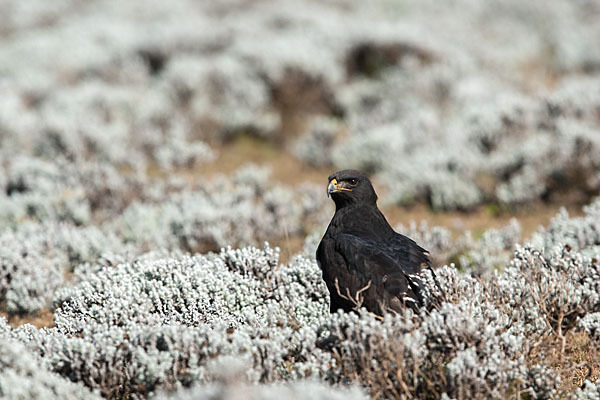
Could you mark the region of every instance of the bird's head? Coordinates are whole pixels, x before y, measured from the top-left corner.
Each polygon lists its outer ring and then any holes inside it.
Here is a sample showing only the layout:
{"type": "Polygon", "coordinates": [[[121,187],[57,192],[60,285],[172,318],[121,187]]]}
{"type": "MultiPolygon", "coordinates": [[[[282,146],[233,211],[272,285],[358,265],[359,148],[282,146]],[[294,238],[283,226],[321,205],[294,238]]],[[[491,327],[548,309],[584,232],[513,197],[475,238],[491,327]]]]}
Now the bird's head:
{"type": "Polygon", "coordinates": [[[354,204],[376,204],[377,196],[367,175],[357,170],[341,170],[329,176],[328,181],[327,193],[335,203],[338,209],[347,205],[354,204]]]}

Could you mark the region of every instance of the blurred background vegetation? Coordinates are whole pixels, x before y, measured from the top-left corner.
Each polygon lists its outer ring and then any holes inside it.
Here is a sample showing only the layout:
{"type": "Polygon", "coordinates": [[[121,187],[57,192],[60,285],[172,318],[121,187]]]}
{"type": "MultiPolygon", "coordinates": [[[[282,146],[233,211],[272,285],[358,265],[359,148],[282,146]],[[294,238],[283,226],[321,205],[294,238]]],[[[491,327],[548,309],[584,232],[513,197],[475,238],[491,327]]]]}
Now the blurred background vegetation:
{"type": "MultiPolygon", "coordinates": [[[[218,252],[221,248],[270,243],[281,248],[280,259],[286,263],[299,253],[311,258],[334,208],[326,196],[326,177],[337,169],[354,168],[369,172],[390,223],[431,250],[436,266],[452,262],[459,270],[482,279],[507,266],[517,243],[529,242],[546,249],[561,243],[590,256],[598,254],[596,207],[590,205],[600,192],[600,4],[595,0],[412,1],[400,0],[261,1],[257,0],[120,2],[109,0],[0,0],[0,311],[15,326],[28,322],[51,327],[56,309],[64,299],[54,293],[85,281],[100,269],[136,260],[146,252],[218,252]]],[[[552,352],[555,366],[570,377],[583,370],[572,367],[583,358],[594,359],[588,336],[577,333],[570,362],[552,352]]],[[[558,342],[552,341],[539,357],[546,357],[558,342]]]]}

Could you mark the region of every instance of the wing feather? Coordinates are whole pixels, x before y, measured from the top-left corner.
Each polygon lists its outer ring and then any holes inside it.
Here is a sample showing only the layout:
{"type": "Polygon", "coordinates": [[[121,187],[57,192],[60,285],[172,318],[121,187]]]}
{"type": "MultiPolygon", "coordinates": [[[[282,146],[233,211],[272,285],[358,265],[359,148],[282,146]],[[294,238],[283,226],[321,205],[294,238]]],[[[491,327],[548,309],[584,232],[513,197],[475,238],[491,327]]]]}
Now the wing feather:
{"type": "Polygon", "coordinates": [[[400,311],[405,305],[415,309],[419,307],[423,301],[420,289],[422,284],[418,274],[424,266],[429,266],[429,259],[426,252],[410,239],[405,237],[395,238],[384,246],[380,244],[349,234],[338,234],[333,241],[332,255],[336,258],[336,267],[329,271],[324,271],[325,282],[333,283],[333,289],[329,287],[332,298],[332,304],[344,304],[344,309],[352,309],[354,305],[346,297],[360,301],[361,305],[380,314],[386,309],[400,311]],[[356,297],[360,290],[360,298],[356,297]]]}

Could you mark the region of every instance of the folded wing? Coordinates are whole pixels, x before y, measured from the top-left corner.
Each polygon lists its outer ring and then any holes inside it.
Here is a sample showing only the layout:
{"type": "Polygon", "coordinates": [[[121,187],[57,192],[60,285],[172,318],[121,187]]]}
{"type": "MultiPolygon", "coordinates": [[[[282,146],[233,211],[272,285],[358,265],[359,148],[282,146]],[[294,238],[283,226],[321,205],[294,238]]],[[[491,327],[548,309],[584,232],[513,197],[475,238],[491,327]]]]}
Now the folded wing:
{"type": "Polygon", "coordinates": [[[334,267],[328,271],[324,271],[324,277],[331,293],[332,309],[342,308],[346,310],[351,309],[358,305],[381,314],[385,311],[391,311],[400,312],[406,305],[416,310],[422,305],[423,300],[421,292],[422,282],[418,275],[422,268],[429,266],[429,260],[427,252],[410,239],[398,234],[385,243],[377,243],[349,234],[338,234],[333,241],[333,245],[329,249],[334,253],[329,255],[335,260],[334,267]]]}

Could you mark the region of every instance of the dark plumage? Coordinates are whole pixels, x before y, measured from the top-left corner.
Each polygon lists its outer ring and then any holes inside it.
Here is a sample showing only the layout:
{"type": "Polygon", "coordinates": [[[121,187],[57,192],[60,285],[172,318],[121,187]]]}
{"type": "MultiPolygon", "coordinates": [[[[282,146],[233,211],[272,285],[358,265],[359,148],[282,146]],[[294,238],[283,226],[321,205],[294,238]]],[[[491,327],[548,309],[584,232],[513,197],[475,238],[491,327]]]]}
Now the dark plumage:
{"type": "Polygon", "coordinates": [[[425,268],[430,268],[429,253],[409,238],[395,232],[377,206],[377,196],[368,177],[364,173],[354,170],[344,170],[332,174],[329,178],[328,191],[336,205],[336,211],[319,245],[316,255],[325,282],[330,292],[330,311],[334,312],[339,309],[349,311],[361,306],[374,313],[380,315],[387,311],[400,312],[407,306],[416,311],[423,303],[422,282],[418,274],[425,268]]]}

